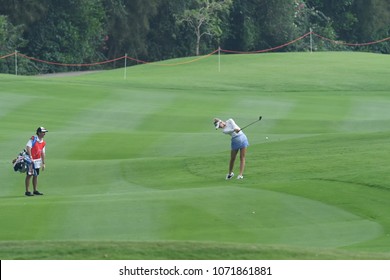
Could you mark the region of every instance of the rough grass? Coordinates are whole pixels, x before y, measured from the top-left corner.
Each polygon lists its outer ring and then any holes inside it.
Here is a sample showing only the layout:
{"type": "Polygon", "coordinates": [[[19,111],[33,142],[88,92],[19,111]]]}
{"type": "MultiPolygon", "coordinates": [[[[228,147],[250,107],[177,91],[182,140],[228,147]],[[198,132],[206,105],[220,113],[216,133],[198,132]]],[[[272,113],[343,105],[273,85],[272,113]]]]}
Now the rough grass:
{"type": "Polygon", "coordinates": [[[65,241],[53,242],[49,241],[27,242],[1,242],[0,245],[4,256],[18,256],[14,259],[23,260],[33,259],[42,260],[78,260],[82,259],[91,260],[150,260],[151,256],[156,260],[258,260],[341,260],[345,259],[354,260],[385,260],[389,258],[389,254],[383,253],[351,252],[334,249],[330,249],[326,250],[313,248],[309,249],[305,249],[294,247],[272,246],[267,246],[252,244],[218,243],[182,242],[172,242],[168,241],[162,242],[123,242],[101,241],[97,242],[85,241],[80,242],[70,241],[65,241]]]}

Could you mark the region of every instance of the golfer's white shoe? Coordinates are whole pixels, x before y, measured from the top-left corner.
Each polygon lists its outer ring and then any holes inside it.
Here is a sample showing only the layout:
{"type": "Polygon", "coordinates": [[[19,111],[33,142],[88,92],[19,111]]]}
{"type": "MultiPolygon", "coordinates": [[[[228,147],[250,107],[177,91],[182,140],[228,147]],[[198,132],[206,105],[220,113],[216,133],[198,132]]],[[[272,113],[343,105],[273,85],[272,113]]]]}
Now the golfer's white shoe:
{"type": "Polygon", "coordinates": [[[242,179],[245,178],[241,175],[238,175],[237,178],[238,179],[242,179]]]}
{"type": "Polygon", "coordinates": [[[234,174],[232,171],[231,173],[226,175],[226,180],[227,180],[231,179],[234,175],[234,174]]]}

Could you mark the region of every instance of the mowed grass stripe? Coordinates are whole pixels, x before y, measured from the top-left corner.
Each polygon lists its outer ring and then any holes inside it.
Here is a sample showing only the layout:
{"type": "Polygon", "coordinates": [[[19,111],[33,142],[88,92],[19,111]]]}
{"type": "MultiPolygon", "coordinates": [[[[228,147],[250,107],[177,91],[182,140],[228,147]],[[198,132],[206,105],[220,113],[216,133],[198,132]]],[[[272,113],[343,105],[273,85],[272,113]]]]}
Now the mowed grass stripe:
{"type": "MultiPolygon", "coordinates": [[[[319,204],[306,199],[278,193],[223,186],[218,188],[181,190],[172,191],[122,194],[118,198],[109,194],[104,198],[100,196],[82,196],[78,199],[70,200],[65,205],[59,201],[62,207],[56,208],[56,196],[53,202],[45,201],[31,214],[45,218],[47,225],[44,232],[39,231],[41,224],[39,219],[31,218],[35,221],[33,238],[27,230],[18,237],[22,239],[55,240],[111,240],[200,240],[209,241],[217,239],[221,242],[234,242],[297,245],[323,247],[345,246],[379,236],[382,231],[379,225],[324,204],[319,204]],[[41,214],[47,206],[51,203],[51,211],[41,214]],[[237,203],[242,204],[241,208],[234,207],[237,203]],[[124,219],[122,224],[115,219],[124,219]],[[339,238],[333,238],[336,231],[339,238]],[[273,205],[265,203],[273,200],[273,205]],[[126,219],[122,216],[126,211],[126,219]],[[56,222],[60,217],[61,223],[56,222]],[[240,198],[233,201],[233,197],[240,198]],[[274,213],[270,217],[267,213],[274,213]],[[67,211],[58,211],[65,208],[67,211]],[[311,209],[310,213],[305,209],[311,209]]],[[[13,231],[27,222],[16,216],[8,218],[19,221],[7,230],[13,231]]],[[[25,205],[26,210],[32,205],[25,205]]]]}
{"type": "Polygon", "coordinates": [[[341,124],[341,129],[348,132],[361,132],[368,131],[372,132],[381,131],[389,131],[389,127],[388,125],[390,118],[390,103],[389,98],[372,96],[373,97],[368,97],[356,98],[354,99],[349,113],[341,124]]]}

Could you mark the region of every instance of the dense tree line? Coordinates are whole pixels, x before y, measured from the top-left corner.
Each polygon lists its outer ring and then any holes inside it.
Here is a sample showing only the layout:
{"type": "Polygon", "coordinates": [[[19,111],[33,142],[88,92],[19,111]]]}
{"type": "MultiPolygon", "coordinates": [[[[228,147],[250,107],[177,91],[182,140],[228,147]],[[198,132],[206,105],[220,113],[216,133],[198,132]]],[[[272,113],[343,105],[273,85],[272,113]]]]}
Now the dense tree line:
{"type": "MultiPolygon", "coordinates": [[[[142,60],[152,61],[208,53],[220,47],[228,50],[253,51],[278,46],[296,38],[312,30],[318,34],[337,41],[352,43],[368,42],[390,37],[390,1],[386,0],[147,0],[0,0],[0,56],[19,50],[23,54],[43,60],[67,63],[89,63],[123,56],[124,54],[142,60]]],[[[56,66],[24,61],[23,68],[27,72],[64,71],[56,66]]],[[[315,48],[319,50],[327,50],[350,49],[354,47],[316,39],[315,48]]],[[[390,53],[390,43],[386,42],[358,49],[386,53],[390,53]]],[[[279,51],[300,51],[309,49],[307,40],[302,40],[279,51]]],[[[0,72],[9,72],[13,68],[11,58],[0,62],[0,72]]]]}

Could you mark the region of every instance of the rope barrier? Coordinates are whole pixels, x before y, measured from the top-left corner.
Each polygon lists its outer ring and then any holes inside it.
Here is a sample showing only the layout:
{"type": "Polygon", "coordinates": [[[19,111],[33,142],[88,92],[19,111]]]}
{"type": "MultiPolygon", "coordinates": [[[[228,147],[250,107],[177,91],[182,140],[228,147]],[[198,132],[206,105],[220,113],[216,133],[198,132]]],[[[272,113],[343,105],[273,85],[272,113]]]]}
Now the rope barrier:
{"type": "Polygon", "coordinates": [[[261,53],[268,52],[283,48],[294,43],[303,39],[311,34],[311,32],[308,32],[300,37],[282,45],[275,47],[267,49],[254,51],[250,52],[235,51],[229,50],[225,50],[221,49],[221,51],[228,53],[244,54],[261,53]]]}
{"type": "Polygon", "coordinates": [[[61,66],[78,67],[89,66],[93,66],[105,64],[120,60],[124,58],[126,57],[124,56],[110,60],[100,62],[90,63],[79,63],[77,64],[67,63],[51,62],[35,58],[19,53],[17,53],[18,55],[19,56],[35,61],[47,64],[61,66]]]}
{"type": "Polygon", "coordinates": [[[335,44],[341,45],[352,46],[366,46],[381,43],[390,40],[390,37],[385,38],[380,40],[370,42],[362,43],[348,43],[340,41],[333,40],[320,35],[314,32],[312,32],[312,34],[318,37],[323,40],[325,40],[331,42],[335,44]]]}
{"type": "Polygon", "coordinates": [[[13,53],[2,56],[0,56],[0,59],[4,59],[8,57],[16,55],[15,54],[15,52],[13,52],[13,53]]]}
{"type": "Polygon", "coordinates": [[[218,52],[230,53],[239,54],[245,54],[264,53],[273,51],[281,49],[297,42],[305,38],[310,35],[314,35],[322,40],[330,42],[338,45],[355,46],[353,47],[361,46],[365,46],[372,45],[385,42],[390,40],[390,37],[375,41],[363,43],[349,43],[335,40],[327,38],[316,33],[311,31],[291,41],[281,45],[274,47],[266,49],[254,51],[240,51],[220,49],[220,48],[210,53],[200,57],[187,61],[176,63],[169,63],[149,62],[130,57],[126,55],[121,57],[116,58],[104,61],[92,63],[69,63],[53,62],[40,59],[28,56],[16,51],[12,53],[0,56],[0,60],[5,59],[12,56],[18,56],[34,61],[41,63],[52,65],[62,66],[69,67],[85,67],[108,64],[122,59],[129,60],[133,61],[140,64],[150,64],[158,66],[175,66],[193,63],[209,57],[213,55],[218,52]]]}

